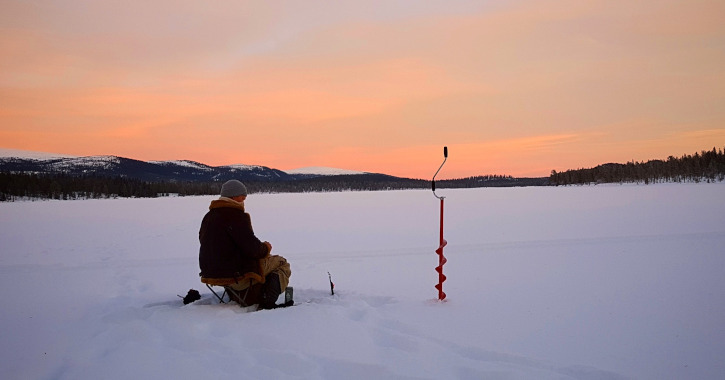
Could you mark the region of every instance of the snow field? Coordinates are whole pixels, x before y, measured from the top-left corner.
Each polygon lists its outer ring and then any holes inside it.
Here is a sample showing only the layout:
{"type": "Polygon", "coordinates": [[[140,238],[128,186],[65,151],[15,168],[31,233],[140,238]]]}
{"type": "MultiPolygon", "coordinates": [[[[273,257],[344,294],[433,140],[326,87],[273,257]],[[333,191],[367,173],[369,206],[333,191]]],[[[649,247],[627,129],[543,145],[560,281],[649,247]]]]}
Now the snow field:
{"type": "Polygon", "coordinates": [[[10,379],[41,379],[220,378],[230,376],[247,378],[362,379],[374,378],[601,379],[720,378],[725,371],[721,358],[725,356],[725,199],[724,184],[673,184],[649,186],[616,185],[591,187],[441,190],[446,197],[446,302],[435,301],[439,204],[429,191],[413,191],[251,195],[247,203],[257,235],[292,263],[296,307],[257,312],[231,305],[220,305],[198,280],[198,225],[213,197],[0,203],[0,289],[5,305],[0,313],[0,377],[10,379]],[[203,299],[185,307],[176,295],[184,295],[189,288],[200,289],[203,299]],[[336,296],[329,296],[328,270],[336,285],[336,296]]]}

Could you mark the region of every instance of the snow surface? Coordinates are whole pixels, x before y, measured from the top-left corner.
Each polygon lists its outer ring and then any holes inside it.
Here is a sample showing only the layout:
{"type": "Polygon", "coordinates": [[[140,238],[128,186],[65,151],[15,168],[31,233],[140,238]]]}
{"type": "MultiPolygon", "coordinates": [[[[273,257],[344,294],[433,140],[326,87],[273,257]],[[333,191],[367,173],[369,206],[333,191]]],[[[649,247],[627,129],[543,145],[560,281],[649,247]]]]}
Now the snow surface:
{"type": "Polygon", "coordinates": [[[77,156],[33,151],[21,150],[16,149],[0,148],[0,158],[21,158],[26,159],[45,160],[49,160],[63,158],[78,158],[77,156]]]}
{"type": "Polygon", "coordinates": [[[188,160],[172,160],[168,161],[148,161],[148,163],[163,165],[175,165],[179,166],[186,167],[208,171],[213,170],[208,166],[194,161],[188,160]]]}
{"type": "Polygon", "coordinates": [[[245,171],[247,171],[257,169],[264,169],[264,167],[259,165],[254,165],[238,164],[235,164],[231,165],[226,165],[222,167],[228,167],[234,169],[245,171]]]}
{"type": "Polygon", "coordinates": [[[321,175],[347,175],[366,174],[366,172],[355,171],[351,170],[334,168],[313,166],[314,167],[307,167],[290,170],[287,170],[286,173],[291,174],[298,174],[321,175]]]}
{"type": "Polygon", "coordinates": [[[447,302],[435,301],[439,204],[429,190],[253,195],[246,201],[258,236],[273,243],[275,252],[286,256],[292,264],[296,307],[259,312],[217,303],[198,279],[198,226],[212,197],[0,203],[0,284],[3,306],[0,315],[0,379],[213,379],[234,378],[257,379],[436,379],[722,379],[725,365],[725,184],[669,184],[644,186],[544,187],[441,190],[445,203],[447,302]],[[202,291],[203,299],[185,307],[177,296],[192,288],[202,291]],[[336,285],[336,296],[329,295],[328,270],[336,285]]]}

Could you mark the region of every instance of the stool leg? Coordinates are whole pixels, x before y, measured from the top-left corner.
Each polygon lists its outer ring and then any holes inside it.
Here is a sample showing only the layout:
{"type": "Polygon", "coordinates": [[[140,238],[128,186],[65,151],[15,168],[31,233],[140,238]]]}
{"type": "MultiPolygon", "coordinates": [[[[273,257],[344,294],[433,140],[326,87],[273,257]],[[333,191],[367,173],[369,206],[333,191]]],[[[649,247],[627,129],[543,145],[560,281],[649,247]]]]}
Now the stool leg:
{"type": "Polygon", "coordinates": [[[220,302],[221,303],[225,303],[223,300],[223,298],[226,292],[226,288],[225,291],[221,297],[217,294],[217,292],[213,290],[213,289],[209,284],[205,284],[209,290],[213,293],[220,302]]]}
{"type": "Polygon", "coordinates": [[[238,303],[239,303],[240,307],[247,307],[252,305],[247,304],[246,301],[248,295],[251,288],[252,288],[252,283],[250,279],[250,286],[245,289],[243,294],[242,296],[241,291],[238,291],[230,287],[225,287],[225,290],[229,292],[230,294],[230,301],[231,299],[231,295],[235,296],[238,303]]]}

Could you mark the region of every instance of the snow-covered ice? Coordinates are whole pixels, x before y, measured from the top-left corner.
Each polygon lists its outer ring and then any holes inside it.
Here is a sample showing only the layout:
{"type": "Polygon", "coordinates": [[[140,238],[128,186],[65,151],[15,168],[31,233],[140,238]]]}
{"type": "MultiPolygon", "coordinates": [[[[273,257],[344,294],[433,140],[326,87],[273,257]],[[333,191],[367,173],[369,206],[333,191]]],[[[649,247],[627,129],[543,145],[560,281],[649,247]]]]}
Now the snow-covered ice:
{"type": "Polygon", "coordinates": [[[257,235],[292,262],[296,307],[257,312],[217,303],[198,279],[198,227],[212,197],[21,202],[0,204],[0,282],[3,306],[0,315],[0,379],[197,379],[202,378],[301,379],[568,379],[721,379],[725,370],[725,184],[686,184],[438,190],[445,197],[446,283],[447,303],[436,300],[439,201],[428,191],[361,192],[251,195],[247,201],[257,235]],[[177,296],[192,288],[202,291],[203,299],[185,307],[177,296]],[[336,285],[336,296],[329,296],[328,270],[336,285]]]}

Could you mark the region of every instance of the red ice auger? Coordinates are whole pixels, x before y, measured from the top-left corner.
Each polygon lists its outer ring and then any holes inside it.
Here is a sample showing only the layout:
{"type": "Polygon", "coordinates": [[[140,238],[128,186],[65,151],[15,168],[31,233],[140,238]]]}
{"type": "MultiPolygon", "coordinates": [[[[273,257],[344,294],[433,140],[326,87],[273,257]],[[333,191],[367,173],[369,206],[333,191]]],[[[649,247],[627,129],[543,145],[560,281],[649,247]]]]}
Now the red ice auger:
{"type": "Polygon", "coordinates": [[[435,288],[438,289],[438,299],[441,301],[445,299],[446,295],[443,291],[443,283],[446,279],[446,277],[443,273],[443,266],[447,261],[443,254],[443,248],[447,245],[447,241],[444,239],[443,232],[444,210],[444,201],[445,197],[439,196],[435,193],[436,188],[435,183],[435,178],[447,160],[448,154],[447,147],[444,147],[444,161],[434,175],[432,181],[432,189],[434,196],[440,200],[440,241],[438,249],[435,251],[439,256],[439,264],[435,269],[439,276],[439,281],[435,288]]]}

